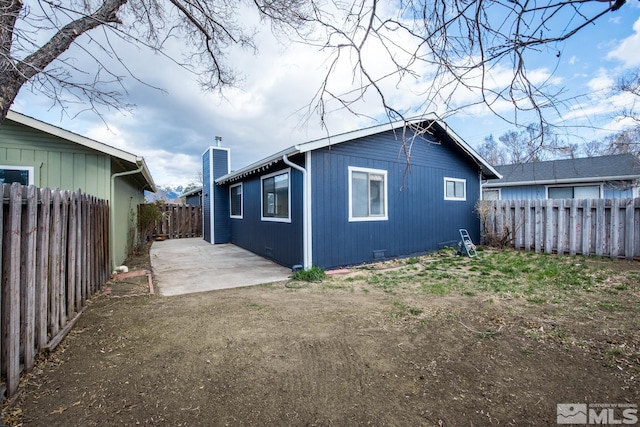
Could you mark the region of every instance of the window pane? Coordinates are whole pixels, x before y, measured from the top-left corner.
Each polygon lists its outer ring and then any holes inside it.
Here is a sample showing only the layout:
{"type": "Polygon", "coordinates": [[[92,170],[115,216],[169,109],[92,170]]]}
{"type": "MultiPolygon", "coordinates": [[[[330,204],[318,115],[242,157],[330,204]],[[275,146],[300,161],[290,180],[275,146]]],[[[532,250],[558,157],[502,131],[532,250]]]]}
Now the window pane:
{"type": "Polygon", "coordinates": [[[548,199],[568,199],[573,198],[573,187],[549,187],[548,190],[548,199]]]}
{"type": "Polygon", "coordinates": [[[9,184],[10,183],[18,182],[22,185],[29,185],[29,170],[11,169],[0,169],[0,182],[9,184]]]}
{"type": "Polygon", "coordinates": [[[353,217],[364,217],[368,216],[368,187],[367,183],[368,179],[368,173],[363,172],[352,171],[352,213],[353,217]]]}
{"type": "Polygon", "coordinates": [[[600,190],[599,186],[578,186],[574,188],[574,198],[579,199],[598,199],[600,196],[600,190]]]}
{"type": "Polygon", "coordinates": [[[483,200],[499,200],[499,191],[497,190],[483,190],[483,200]]]}
{"type": "Polygon", "coordinates": [[[268,217],[274,216],[275,212],[275,183],[272,177],[263,180],[263,216],[268,217]]]}
{"type": "Polygon", "coordinates": [[[446,184],[446,196],[447,198],[451,198],[455,197],[455,183],[452,181],[447,181],[446,184]]]}
{"type": "Polygon", "coordinates": [[[456,181],[454,181],[455,185],[455,197],[458,198],[465,198],[464,189],[464,182],[456,181]]]}
{"type": "Polygon", "coordinates": [[[263,217],[284,218],[289,219],[289,174],[287,173],[277,175],[262,180],[263,200],[263,217]]]}
{"type": "Polygon", "coordinates": [[[236,186],[230,188],[231,196],[231,216],[242,216],[242,186],[236,186]]]}
{"type": "Polygon", "coordinates": [[[288,197],[289,193],[288,189],[289,185],[288,180],[288,174],[282,174],[274,177],[275,185],[275,217],[282,218],[288,218],[289,214],[289,202],[288,197]]]}
{"type": "Polygon", "coordinates": [[[370,214],[379,216],[384,215],[384,176],[371,174],[369,175],[370,179],[370,214]]]}

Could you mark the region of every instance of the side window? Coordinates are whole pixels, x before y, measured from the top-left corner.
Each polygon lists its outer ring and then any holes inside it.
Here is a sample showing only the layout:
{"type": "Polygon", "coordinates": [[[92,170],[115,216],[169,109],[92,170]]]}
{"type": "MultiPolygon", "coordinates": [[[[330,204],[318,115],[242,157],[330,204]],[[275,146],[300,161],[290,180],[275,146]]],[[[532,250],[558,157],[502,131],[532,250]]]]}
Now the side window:
{"type": "Polygon", "coordinates": [[[500,200],[501,198],[499,189],[486,189],[482,191],[482,196],[483,200],[490,200],[488,201],[496,200],[500,200]]]}
{"type": "Polygon", "coordinates": [[[444,200],[462,201],[466,200],[466,179],[449,178],[445,177],[444,180],[444,200]]]}
{"type": "Polygon", "coordinates": [[[387,205],[387,171],[354,167],[348,167],[349,183],[349,221],[365,221],[388,220],[387,205]]]}
{"type": "Polygon", "coordinates": [[[288,170],[284,172],[279,172],[265,176],[261,178],[262,208],[262,220],[266,221],[287,222],[291,222],[290,211],[290,173],[288,170]]]}
{"type": "Polygon", "coordinates": [[[0,183],[5,183],[7,184],[17,182],[23,185],[33,185],[34,181],[34,167],[16,166],[4,165],[0,165],[0,183]]]}
{"type": "Polygon", "coordinates": [[[229,190],[230,192],[230,217],[233,218],[243,219],[243,188],[242,183],[230,186],[229,190]]]}

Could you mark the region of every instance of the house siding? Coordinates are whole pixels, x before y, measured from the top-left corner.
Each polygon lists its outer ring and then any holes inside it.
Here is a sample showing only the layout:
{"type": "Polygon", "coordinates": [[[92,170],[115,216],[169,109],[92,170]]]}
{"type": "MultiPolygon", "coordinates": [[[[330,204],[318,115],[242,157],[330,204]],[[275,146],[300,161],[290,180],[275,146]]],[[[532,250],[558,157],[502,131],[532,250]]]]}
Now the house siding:
{"type": "Polygon", "coordinates": [[[501,190],[501,199],[506,200],[511,199],[516,200],[539,199],[546,199],[546,187],[543,185],[533,185],[531,186],[503,187],[501,190]]]}
{"type": "Polygon", "coordinates": [[[447,243],[457,243],[460,228],[466,228],[476,241],[479,236],[479,222],[474,206],[479,196],[480,187],[478,167],[452,145],[431,143],[419,138],[412,144],[409,169],[400,141],[396,141],[392,131],[379,134],[314,151],[312,157],[313,264],[325,268],[331,268],[375,261],[380,252],[387,258],[413,255],[435,250],[447,243]],[[349,222],[348,173],[349,166],[386,170],[388,174],[388,221],[349,222]],[[466,201],[444,200],[444,177],[466,179],[466,201]]]}
{"type": "Polygon", "coordinates": [[[6,119],[2,126],[0,134],[0,164],[4,164],[20,166],[32,166],[34,170],[34,185],[41,187],[57,188],[74,191],[81,188],[84,193],[105,199],[110,199],[110,185],[111,161],[108,155],[99,153],[66,140],[6,119]]]}
{"type": "Polygon", "coordinates": [[[204,230],[204,239],[210,243],[215,244],[228,243],[230,239],[229,204],[228,191],[226,188],[212,184],[216,179],[229,173],[229,150],[225,148],[215,147],[210,147],[203,155],[203,220],[205,225],[204,230]]]}
{"type": "MultiPolygon", "coordinates": [[[[528,185],[524,186],[512,186],[500,188],[502,200],[518,200],[545,199],[547,195],[546,185],[528,185]]],[[[614,183],[605,183],[603,187],[604,191],[603,198],[631,198],[635,197],[632,183],[623,184],[622,182],[617,181],[614,183]]],[[[554,185],[555,186],[563,186],[600,185],[603,183],[582,183],[570,184],[570,183],[554,185]]],[[[497,189],[497,187],[493,187],[488,189],[497,189]]]]}
{"type": "Polygon", "coordinates": [[[63,190],[74,191],[80,189],[83,193],[110,201],[113,229],[111,233],[113,257],[112,264],[119,265],[124,261],[130,252],[135,236],[135,231],[137,204],[144,202],[144,191],[126,177],[119,177],[114,180],[113,200],[111,192],[111,174],[124,171],[110,156],[56,136],[7,119],[2,124],[0,131],[0,165],[32,166],[34,170],[34,185],[40,187],[59,188],[63,190]]]}
{"type": "MultiPolygon", "coordinates": [[[[229,204],[228,189],[226,188],[214,185],[212,189],[214,200],[214,243],[218,244],[230,242],[230,233],[229,204]]],[[[213,176],[214,180],[228,173],[228,151],[213,148],[213,168],[214,166],[213,176]]]]}
{"type": "MultiPolygon", "coordinates": [[[[290,169],[290,190],[291,198],[289,207],[290,211],[291,222],[279,222],[265,221],[261,219],[261,176],[287,169],[283,162],[279,162],[261,174],[255,174],[243,180],[243,219],[230,218],[231,232],[231,243],[264,257],[284,266],[290,267],[303,262],[302,230],[303,215],[302,200],[303,179],[302,173],[294,169],[290,169]]],[[[222,187],[228,193],[229,184],[222,187]]],[[[227,209],[227,218],[230,213],[227,209]]],[[[230,184],[239,183],[237,181],[230,184]]]]}
{"type": "Polygon", "coordinates": [[[212,194],[211,189],[211,180],[210,151],[208,150],[202,155],[203,184],[202,197],[203,203],[202,207],[203,225],[204,223],[203,232],[203,239],[212,244],[211,236],[212,232],[211,225],[211,210],[210,195],[212,194]]]}

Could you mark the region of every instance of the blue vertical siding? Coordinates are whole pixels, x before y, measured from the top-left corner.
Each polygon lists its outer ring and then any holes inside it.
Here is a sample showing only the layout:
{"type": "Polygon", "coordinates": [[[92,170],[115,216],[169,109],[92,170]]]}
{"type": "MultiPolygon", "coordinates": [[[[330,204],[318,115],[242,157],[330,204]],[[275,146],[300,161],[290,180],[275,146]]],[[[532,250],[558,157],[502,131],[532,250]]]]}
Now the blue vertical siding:
{"type": "MultiPolygon", "coordinates": [[[[545,199],[547,194],[545,185],[525,185],[521,186],[513,186],[501,188],[501,200],[516,200],[539,199],[545,199]]],[[[628,183],[622,183],[618,181],[611,183],[605,183],[604,188],[604,193],[603,198],[633,198],[633,188],[627,188],[632,184],[628,183]]],[[[600,185],[601,183],[586,184],[582,183],[574,185],[600,185]]],[[[571,186],[572,184],[568,183],[566,184],[557,184],[561,186],[571,186]]]]}
{"type": "Polygon", "coordinates": [[[210,147],[203,155],[202,159],[203,163],[203,188],[202,199],[203,205],[202,209],[203,219],[203,237],[207,242],[216,244],[229,242],[230,238],[229,210],[228,189],[215,185],[211,185],[211,181],[229,173],[228,160],[229,155],[228,150],[214,147],[210,147]],[[213,230],[212,228],[212,217],[213,219],[213,230]]]}
{"type": "MultiPolygon", "coordinates": [[[[231,237],[229,201],[228,187],[222,186],[214,185],[212,189],[214,200],[214,244],[228,243],[231,237]]],[[[214,180],[229,173],[228,164],[228,151],[212,147],[213,159],[213,178],[214,180]]]]}
{"type": "Polygon", "coordinates": [[[208,150],[202,155],[203,184],[202,197],[203,235],[203,239],[212,244],[211,233],[211,201],[210,197],[211,193],[210,176],[211,178],[210,157],[210,151],[208,150]]]}
{"type": "Polygon", "coordinates": [[[437,249],[447,242],[459,241],[459,228],[466,228],[477,242],[479,235],[479,221],[474,206],[479,197],[480,188],[478,167],[455,146],[417,139],[413,144],[408,166],[400,144],[390,131],[312,152],[313,264],[325,269],[374,261],[380,250],[388,258],[417,254],[437,249]],[[386,170],[388,174],[388,221],[348,222],[348,166],[386,170]],[[466,201],[444,201],[444,177],[466,179],[466,201]]]}
{"type": "Polygon", "coordinates": [[[545,185],[529,185],[527,186],[523,186],[503,187],[501,190],[501,200],[517,200],[540,199],[546,199],[546,189],[545,185]]]}
{"type": "MultiPolygon", "coordinates": [[[[303,262],[303,247],[302,234],[303,214],[302,200],[303,180],[302,173],[294,169],[290,169],[291,202],[290,207],[291,223],[266,221],[261,221],[261,176],[289,168],[280,161],[261,174],[254,174],[242,180],[243,184],[243,219],[230,218],[230,234],[232,243],[285,266],[290,267],[303,262]]],[[[292,160],[302,164],[303,156],[297,156],[300,158],[292,160]]],[[[228,185],[223,186],[228,192],[228,185]]],[[[236,181],[228,184],[235,184],[240,181],[236,181]]]]}

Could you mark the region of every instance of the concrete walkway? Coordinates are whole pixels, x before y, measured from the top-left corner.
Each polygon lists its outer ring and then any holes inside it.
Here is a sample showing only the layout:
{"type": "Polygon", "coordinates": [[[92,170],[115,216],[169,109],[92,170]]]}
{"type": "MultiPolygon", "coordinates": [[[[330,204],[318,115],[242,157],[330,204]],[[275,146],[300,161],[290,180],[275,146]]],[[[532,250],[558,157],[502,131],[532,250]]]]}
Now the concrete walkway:
{"type": "Polygon", "coordinates": [[[231,244],[212,245],[201,238],[188,238],[153,242],[150,251],[151,265],[160,293],[165,296],[169,296],[223,289],[254,285],[287,280],[291,274],[291,270],[236,246],[231,244]]]}

